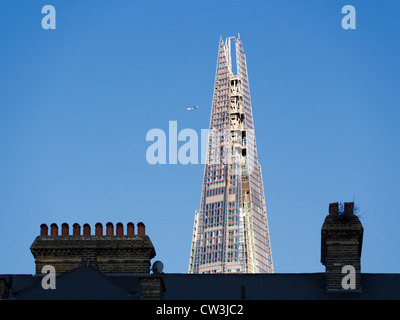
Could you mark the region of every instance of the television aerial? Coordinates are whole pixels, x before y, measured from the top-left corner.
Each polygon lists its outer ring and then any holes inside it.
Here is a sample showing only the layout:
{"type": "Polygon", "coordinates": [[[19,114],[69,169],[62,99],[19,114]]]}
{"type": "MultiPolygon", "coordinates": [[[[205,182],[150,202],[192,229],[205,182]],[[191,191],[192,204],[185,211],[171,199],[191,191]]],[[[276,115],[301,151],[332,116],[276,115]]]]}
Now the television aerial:
{"type": "Polygon", "coordinates": [[[163,264],[161,261],[156,261],[153,263],[152,270],[154,274],[161,274],[163,270],[164,265],[163,264]]]}

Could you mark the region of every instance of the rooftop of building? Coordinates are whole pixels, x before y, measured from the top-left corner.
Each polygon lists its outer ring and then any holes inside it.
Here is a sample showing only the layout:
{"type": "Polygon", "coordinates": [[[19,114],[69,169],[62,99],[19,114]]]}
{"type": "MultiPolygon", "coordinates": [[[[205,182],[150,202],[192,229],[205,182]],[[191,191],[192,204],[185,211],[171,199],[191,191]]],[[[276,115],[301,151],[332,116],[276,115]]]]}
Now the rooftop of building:
{"type": "Polygon", "coordinates": [[[19,300],[144,300],[148,299],[171,300],[400,300],[400,274],[362,273],[360,263],[363,228],[358,218],[353,215],[353,203],[345,203],[343,214],[338,213],[338,202],[329,205],[329,212],[321,229],[321,262],[326,266],[326,272],[312,273],[198,274],[162,273],[162,270],[151,269],[150,261],[155,255],[154,247],[145,232],[144,223],[138,223],[138,233],[134,234],[133,224],[128,224],[130,228],[125,235],[119,223],[115,234],[112,224],[108,222],[105,236],[101,225],[97,224],[95,234],[91,236],[90,229],[86,226],[82,235],[75,224],[75,233],[69,235],[66,224],[60,235],[54,223],[49,236],[46,224],[41,226],[41,233],[31,247],[37,268],[36,274],[0,274],[0,299],[19,300]],[[53,263],[65,269],[55,273],[56,290],[45,289],[41,283],[48,274],[40,272],[42,265],[53,263]],[[343,287],[343,280],[346,275],[340,267],[354,264],[356,275],[355,288],[347,289],[343,287]],[[118,241],[125,238],[136,238],[147,241],[118,241]]]}
{"type": "Polygon", "coordinates": [[[164,285],[163,300],[169,300],[400,300],[400,274],[379,274],[365,273],[361,275],[362,279],[361,289],[352,291],[347,290],[327,291],[325,287],[325,273],[297,273],[245,274],[161,274],[154,275],[142,274],[106,274],[101,272],[93,266],[83,266],[57,276],[57,290],[44,290],[40,284],[44,275],[4,275],[0,276],[13,286],[8,298],[18,300],[141,300],[141,294],[140,279],[144,277],[161,278],[164,285]]]}

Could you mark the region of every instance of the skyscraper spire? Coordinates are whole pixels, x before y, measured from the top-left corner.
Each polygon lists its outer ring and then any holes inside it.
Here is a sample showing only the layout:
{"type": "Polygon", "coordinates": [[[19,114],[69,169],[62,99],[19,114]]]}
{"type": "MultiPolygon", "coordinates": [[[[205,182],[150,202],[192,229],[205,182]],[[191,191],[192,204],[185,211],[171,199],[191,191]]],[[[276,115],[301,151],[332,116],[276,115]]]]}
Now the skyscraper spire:
{"type": "Polygon", "coordinates": [[[230,37],[223,41],[221,36],[219,43],[216,73],[211,112],[208,147],[206,155],[200,209],[195,215],[191,252],[189,267],[189,273],[264,273],[273,272],[273,265],[261,168],[258,161],[246,61],[241,39],[239,34],[238,38],[230,37]],[[237,74],[233,72],[232,64],[231,39],[235,45],[236,64],[237,74]]]}

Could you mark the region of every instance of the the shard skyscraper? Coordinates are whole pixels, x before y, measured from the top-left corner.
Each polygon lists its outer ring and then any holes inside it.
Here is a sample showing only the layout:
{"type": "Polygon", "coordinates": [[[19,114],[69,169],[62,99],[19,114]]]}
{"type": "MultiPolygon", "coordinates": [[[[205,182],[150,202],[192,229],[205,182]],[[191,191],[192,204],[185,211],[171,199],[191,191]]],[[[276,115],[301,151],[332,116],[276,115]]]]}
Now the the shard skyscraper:
{"type": "Polygon", "coordinates": [[[208,145],[205,161],[203,184],[199,211],[195,213],[195,217],[189,267],[189,273],[273,273],[273,265],[261,168],[258,160],[251,103],[246,61],[240,35],[236,38],[231,36],[224,41],[220,39],[219,46],[208,139],[208,145]],[[236,75],[233,69],[236,61],[236,75]],[[236,60],[232,58],[232,53],[236,55],[236,60]],[[231,47],[233,43],[235,48],[231,47]]]}

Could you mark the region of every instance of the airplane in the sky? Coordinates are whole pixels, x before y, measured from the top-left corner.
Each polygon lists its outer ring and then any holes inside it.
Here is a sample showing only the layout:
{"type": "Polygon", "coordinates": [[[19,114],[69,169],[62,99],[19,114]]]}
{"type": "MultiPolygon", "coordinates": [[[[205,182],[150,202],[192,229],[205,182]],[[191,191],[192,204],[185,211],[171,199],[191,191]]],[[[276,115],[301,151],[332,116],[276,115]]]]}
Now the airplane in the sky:
{"type": "Polygon", "coordinates": [[[188,107],[185,109],[190,110],[194,110],[198,108],[198,106],[193,106],[195,107],[188,107]]]}

